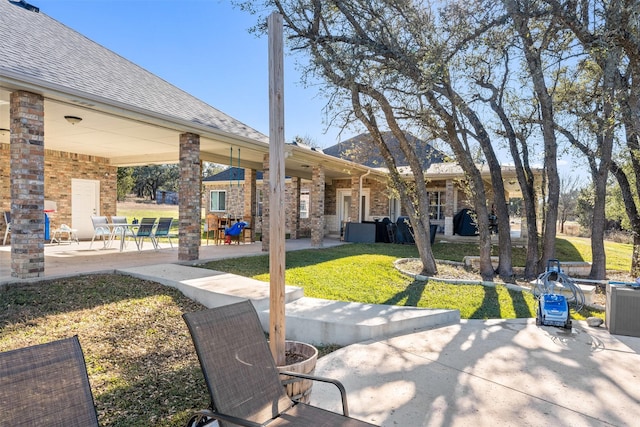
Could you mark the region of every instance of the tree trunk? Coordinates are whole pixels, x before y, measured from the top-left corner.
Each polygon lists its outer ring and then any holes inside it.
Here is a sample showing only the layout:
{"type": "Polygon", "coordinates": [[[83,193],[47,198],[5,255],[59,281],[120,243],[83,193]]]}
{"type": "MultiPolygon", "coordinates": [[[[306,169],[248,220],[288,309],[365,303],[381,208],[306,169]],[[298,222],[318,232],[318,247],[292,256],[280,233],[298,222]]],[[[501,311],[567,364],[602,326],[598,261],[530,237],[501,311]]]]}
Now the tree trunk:
{"type": "Polygon", "coordinates": [[[530,30],[526,13],[519,9],[520,4],[512,0],[504,0],[506,8],[513,22],[522,42],[526,61],[533,84],[535,94],[538,101],[542,118],[542,131],[544,143],[544,162],[547,178],[547,191],[546,216],[544,220],[544,228],[542,256],[538,264],[538,272],[544,271],[548,260],[555,257],[555,245],[560,187],[560,183],[557,165],[557,144],[554,128],[553,100],[547,89],[542,61],[538,50],[532,37],[534,33],[530,30]]]}

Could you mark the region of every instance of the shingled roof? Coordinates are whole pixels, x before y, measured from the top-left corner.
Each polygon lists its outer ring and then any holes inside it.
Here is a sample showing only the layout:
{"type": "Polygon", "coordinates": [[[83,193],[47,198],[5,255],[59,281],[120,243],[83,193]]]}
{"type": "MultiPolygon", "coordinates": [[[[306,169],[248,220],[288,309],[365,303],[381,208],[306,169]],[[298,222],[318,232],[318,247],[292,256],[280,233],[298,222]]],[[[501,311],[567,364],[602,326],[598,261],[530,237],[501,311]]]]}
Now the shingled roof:
{"type": "Polygon", "coordinates": [[[43,12],[22,7],[18,1],[0,0],[0,39],[2,43],[0,50],[0,75],[9,77],[14,76],[21,81],[30,81],[37,85],[52,88],[58,87],[65,92],[76,92],[78,96],[89,95],[95,99],[102,99],[106,104],[119,105],[136,110],[183,120],[224,132],[260,141],[267,142],[268,138],[263,134],[242,123],[180,89],[48,16],[43,12]]]}
{"type": "MultiPolygon", "coordinates": [[[[216,174],[207,177],[202,180],[205,182],[216,182],[227,181],[233,183],[237,181],[244,181],[245,177],[245,168],[230,167],[216,174]]],[[[256,180],[263,180],[263,171],[256,171],[256,180]]]]}
{"type": "MultiPolygon", "coordinates": [[[[376,168],[387,167],[379,150],[368,133],[365,133],[339,143],[333,146],[323,149],[323,153],[336,157],[347,160],[367,166],[376,168]]],[[[446,159],[446,155],[432,146],[428,143],[406,132],[405,135],[411,144],[415,146],[417,154],[421,161],[424,170],[427,170],[431,164],[441,163],[446,159]]],[[[408,162],[400,149],[399,143],[396,137],[390,132],[383,132],[383,138],[394,156],[398,167],[408,166],[408,162]]]]}

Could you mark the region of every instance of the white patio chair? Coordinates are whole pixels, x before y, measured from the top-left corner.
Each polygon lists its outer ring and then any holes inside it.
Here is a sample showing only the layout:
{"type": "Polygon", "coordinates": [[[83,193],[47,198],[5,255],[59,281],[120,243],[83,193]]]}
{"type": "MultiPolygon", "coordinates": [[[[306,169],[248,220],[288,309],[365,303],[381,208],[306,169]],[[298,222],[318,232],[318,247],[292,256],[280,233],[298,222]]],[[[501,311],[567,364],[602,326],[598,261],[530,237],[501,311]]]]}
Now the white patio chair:
{"type": "Polygon", "coordinates": [[[3,246],[6,245],[6,241],[9,233],[10,233],[11,229],[11,215],[10,211],[5,211],[4,214],[4,218],[6,226],[5,231],[3,242],[3,246]]]}
{"type": "Polygon", "coordinates": [[[110,239],[112,243],[112,241],[119,237],[122,239],[125,239],[123,244],[126,248],[126,242],[129,237],[135,238],[135,234],[131,228],[127,227],[118,227],[117,224],[127,224],[127,218],[124,216],[112,216],[111,219],[112,226],[110,239]]]}
{"type": "Polygon", "coordinates": [[[93,225],[94,229],[94,233],[90,245],[90,250],[93,243],[96,238],[101,239],[103,243],[103,247],[107,248],[110,243],[111,237],[111,229],[108,224],[107,216],[92,216],[91,218],[93,225]]]}

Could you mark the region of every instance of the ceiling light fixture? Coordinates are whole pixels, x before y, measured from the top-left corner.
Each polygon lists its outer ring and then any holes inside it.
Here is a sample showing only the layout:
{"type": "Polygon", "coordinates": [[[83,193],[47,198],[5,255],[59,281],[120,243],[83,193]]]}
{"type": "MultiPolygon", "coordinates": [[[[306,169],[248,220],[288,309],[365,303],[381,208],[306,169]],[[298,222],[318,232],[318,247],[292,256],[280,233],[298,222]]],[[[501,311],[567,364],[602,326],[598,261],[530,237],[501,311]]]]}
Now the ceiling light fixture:
{"type": "Polygon", "coordinates": [[[63,117],[71,124],[74,125],[82,121],[82,118],[76,116],[72,116],[68,115],[63,117]]]}

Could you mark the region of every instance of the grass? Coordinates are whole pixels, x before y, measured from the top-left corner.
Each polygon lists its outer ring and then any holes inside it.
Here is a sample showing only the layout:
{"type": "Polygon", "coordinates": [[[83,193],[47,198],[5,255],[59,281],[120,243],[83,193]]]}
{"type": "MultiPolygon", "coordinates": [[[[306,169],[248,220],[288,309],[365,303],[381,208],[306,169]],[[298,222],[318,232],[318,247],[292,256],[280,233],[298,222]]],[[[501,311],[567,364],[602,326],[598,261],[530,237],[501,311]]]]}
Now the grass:
{"type": "MultiPolygon", "coordinates": [[[[290,285],[303,287],[306,296],[311,297],[345,301],[418,307],[459,309],[463,319],[512,318],[526,318],[535,317],[535,301],[530,293],[510,290],[505,286],[488,287],[480,285],[454,285],[435,280],[423,282],[413,280],[393,268],[393,261],[399,258],[412,258],[418,256],[416,247],[407,245],[370,244],[351,244],[328,249],[317,249],[289,252],[286,259],[286,282],[290,285]]],[[[207,263],[202,267],[231,273],[264,281],[269,281],[269,255],[255,257],[220,260],[207,263]]],[[[458,244],[436,244],[433,249],[437,259],[446,254],[452,260],[461,261],[461,254],[477,252],[477,244],[460,245],[464,248],[454,260],[452,248],[458,244]]],[[[584,309],[579,313],[574,313],[574,318],[581,319],[591,316],[603,317],[604,313],[598,310],[584,309]]]]}
{"type": "Polygon", "coordinates": [[[117,216],[126,216],[129,223],[135,218],[139,219],[147,217],[157,218],[162,217],[173,217],[177,222],[179,214],[179,209],[177,205],[171,205],[161,204],[159,205],[149,201],[148,203],[141,203],[125,202],[117,204],[117,216]]]}
{"type": "MultiPolygon", "coordinates": [[[[91,275],[29,284],[11,285],[0,288],[0,352],[78,334],[83,349],[101,426],[167,426],[184,425],[193,411],[208,406],[208,395],[188,331],[181,317],[182,313],[204,309],[201,305],[188,299],[176,290],[156,283],[119,275],[91,275]]],[[[452,285],[437,281],[417,282],[398,272],[392,265],[395,259],[418,257],[414,245],[354,244],[332,248],[291,252],[287,254],[287,283],[304,287],[307,296],[339,300],[438,308],[459,308],[462,318],[511,318],[534,317],[534,302],[530,293],[511,290],[504,286],[452,285]]],[[[267,255],[210,262],[207,267],[268,281],[268,259],[267,255]]],[[[474,246],[437,244],[433,247],[437,258],[459,260],[463,254],[475,254],[474,246]]],[[[587,251],[579,242],[560,243],[565,246],[559,253],[562,260],[583,260],[587,251]],[[563,258],[568,253],[577,258],[563,258]]],[[[593,314],[602,317],[605,313],[592,311],[573,315],[577,320],[593,314]]],[[[609,259],[629,257],[622,245],[620,254],[609,259]]],[[[336,348],[319,349],[323,355],[336,348]]]]}
{"type": "Polygon", "coordinates": [[[181,317],[184,312],[202,310],[203,306],[190,300],[174,289],[151,282],[120,275],[92,275],[30,284],[13,285],[0,289],[0,351],[8,350],[78,335],[83,349],[101,426],[169,426],[184,425],[194,410],[208,406],[208,395],[188,330],[181,317]]]}

